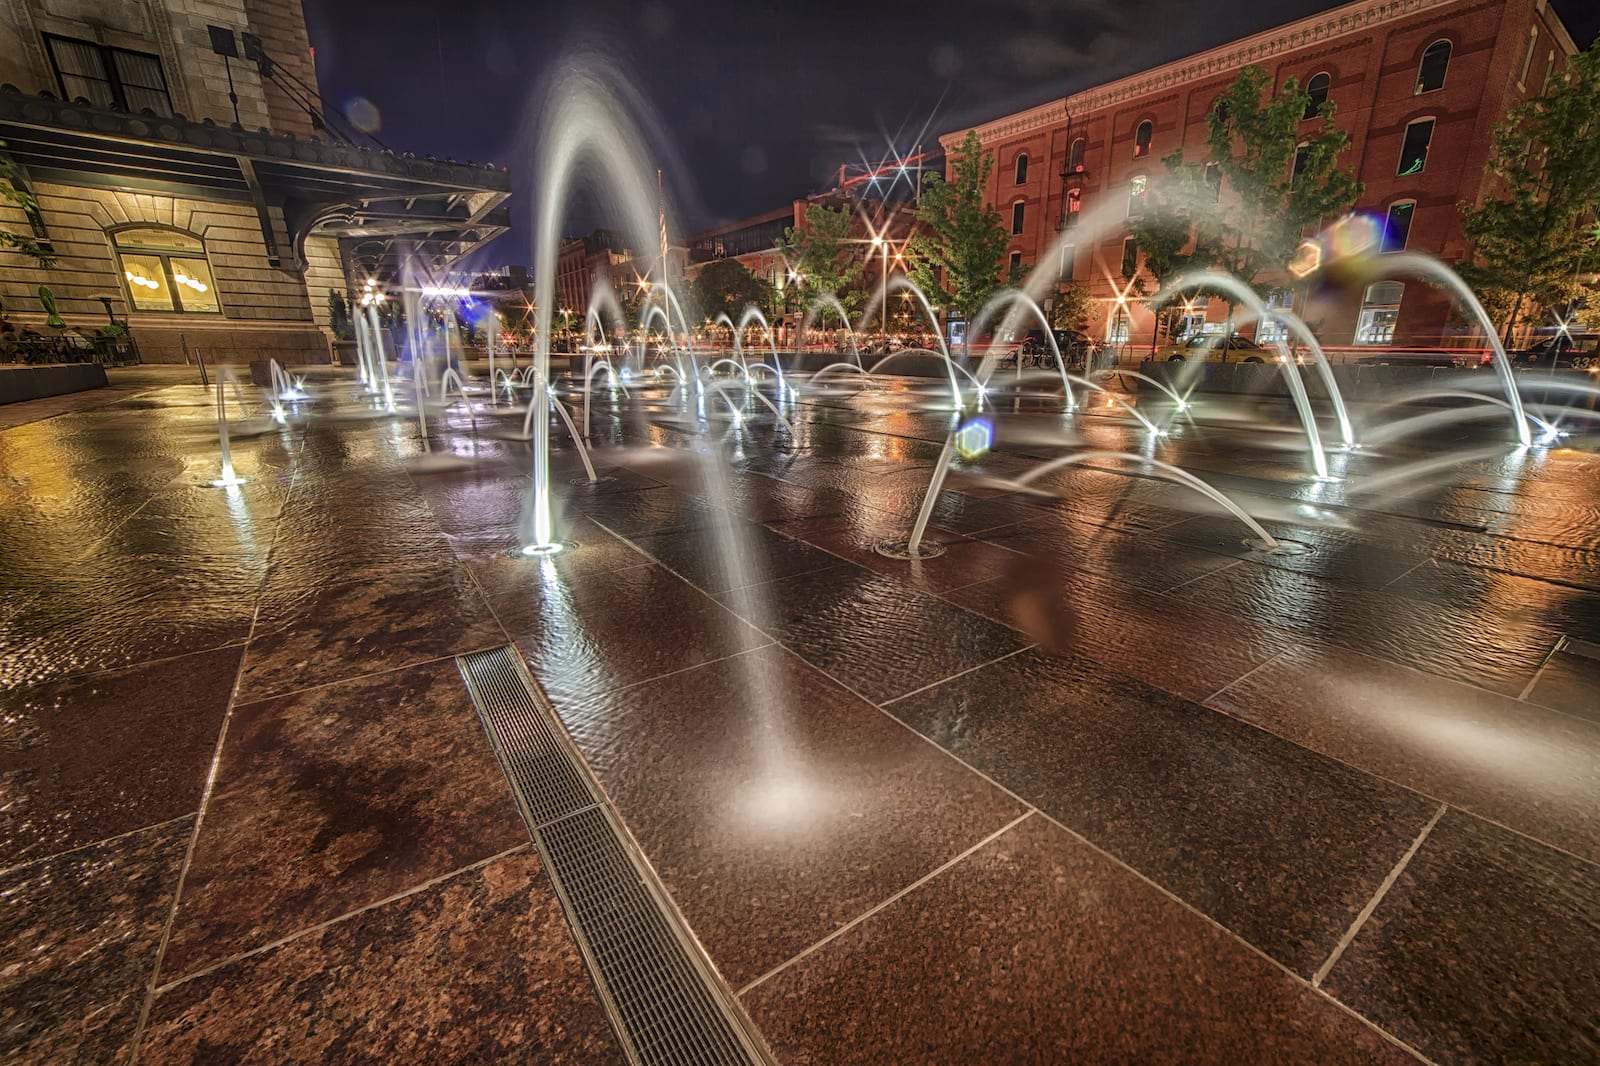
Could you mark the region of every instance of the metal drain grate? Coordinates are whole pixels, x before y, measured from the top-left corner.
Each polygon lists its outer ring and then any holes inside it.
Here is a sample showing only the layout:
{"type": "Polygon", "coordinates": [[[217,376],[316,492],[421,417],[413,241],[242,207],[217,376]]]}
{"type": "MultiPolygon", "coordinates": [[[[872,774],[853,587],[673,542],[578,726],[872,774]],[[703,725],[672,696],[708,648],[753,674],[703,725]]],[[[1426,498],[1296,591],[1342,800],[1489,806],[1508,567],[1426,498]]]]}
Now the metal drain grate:
{"type": "Polygon", "coordinates": [[[497,754],[517,796],[530,830],[594,804],[597,800],[586,779],[554,731],[555,727],[531,692],[516,655],[509,647],[501,647],[458,658],[457,662],[497,754]]]}
{"type": "Polygon", "coordinates": [[[539,830],[564,897],[569,901],[576,924],[581,927],[641,1062],[740,1064],[751,1062],[741,1039],[669,925],[664,912],[622,846],[605,812],[596,806],[539,830]]]}
{"type": "Polygon", "coordinates": [[[611,1019],[631,1062],[642,1064],[703,1064],[735,1066],[769,1061],[725,987],[718,980],[596,788],[511,648],[502,647],[457,658],[457,663],[554,884],[611,1019]]]}

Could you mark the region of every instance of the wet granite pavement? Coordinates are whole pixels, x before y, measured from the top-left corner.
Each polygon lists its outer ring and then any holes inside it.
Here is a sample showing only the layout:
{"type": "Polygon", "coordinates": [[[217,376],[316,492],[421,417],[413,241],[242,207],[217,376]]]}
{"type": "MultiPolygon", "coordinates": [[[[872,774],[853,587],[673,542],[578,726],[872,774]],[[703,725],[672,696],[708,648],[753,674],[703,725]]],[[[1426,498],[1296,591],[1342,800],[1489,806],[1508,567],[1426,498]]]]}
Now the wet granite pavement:
{"type": "Polygon", "coordinates": [[[908,533],[952,418],[935,392],[903,379],[884,389],[828,388],[786,405],[794,438],[760,415],[737,426],[655,387],[594,406],[596,485],[556,434],[556,512],[576,551],[543,560],[517,556],[530,465],[517,411],[434,411],[427,463],[414,419],[375,412],[349,379],[325,371],[286,427],[243,411],[234,456],[245,485],[218,490],[210,394],[151,374],[91,404],[9,412],[0,436],[0,990],[0,1057],[8,1062],[419,1061],[622,1062],[622,1051],[451,658],[507,643],[518,650],[720,975],[780,1061],[1588,1062],[1600,1055],[1600,986],[1587,963],[1600,944],[1600,463],[1587,440],[1516,454],[1485,427],[1336,457],[1344,483],[1310,483],[1283,428],[1195,414],[1152,447],[1130,420],[1096,410],[1065,421],[1047,400],[997,400],[994,453],[957,462],[929,527],[948,554],[908,564],[871,551],[908,533]],[[1060,469],[1023,493],[1007,481],[1073,446],[1151,455],[1204,476],[1309,554],[1271,557],[1245,548],[1243,527],[1174,485],[1097,464],[1060,469]],[[1451,448],[1462,462],[1395,494],[1360,489],[1451,448]]]}

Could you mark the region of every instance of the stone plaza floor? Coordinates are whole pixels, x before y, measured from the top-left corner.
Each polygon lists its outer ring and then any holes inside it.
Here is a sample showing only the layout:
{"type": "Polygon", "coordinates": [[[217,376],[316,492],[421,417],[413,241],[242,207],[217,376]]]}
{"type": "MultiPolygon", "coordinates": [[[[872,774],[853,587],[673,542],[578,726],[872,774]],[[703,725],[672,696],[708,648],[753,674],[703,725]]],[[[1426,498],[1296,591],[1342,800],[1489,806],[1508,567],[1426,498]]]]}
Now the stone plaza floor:
{"type": "Polygon", "coordinates": [[[433,411],[429,462],[414,417],[377,413],[349,376],[325,370],[282,428],[251,413],[231,447],[243,486],[219,490],[214,396],[183,370],[112,373],[113,389],[0,410],[0,1062],[618,1062],[624,1052],[453,657],[513,645],[708,960],[777,1061],[788,1063],[1329,1062],[1592,1062],[1600,1058],[1600,467],[1591,436],[1528,452],[1506,447],[1503,422],[1473,422],[1334,459],[1345,484],[1312,483],[1282,410],[1204,398],[1154,446],[1110,406],[1064,419],[1057,404],[997,399],[995,451],[960,463],[932,518],[944,556],[909,564],[871,550],[907,534],[952,419],[929,382],[805,392],[787,407],[793,438],[757,409],[740,425],[656,386],[596,399],[596,484],[555,429],[559,529],[577,548],[545,560],[515,555],[532,466],[518,411],[433,411]],[[1144,453],[1202,476],[1310,553],[1275,557],[1246,548],[1241,525],[1170,482],[1078,465],[1043,479],[1059,498],[997,488],[1067,445],[1144,453]],[[1358,496],[1361,480],[1452,453],[1459,460],[1358,496]],[[1036,589],[1054,590],[1048,648],[1018,607],[1036,589]]]}

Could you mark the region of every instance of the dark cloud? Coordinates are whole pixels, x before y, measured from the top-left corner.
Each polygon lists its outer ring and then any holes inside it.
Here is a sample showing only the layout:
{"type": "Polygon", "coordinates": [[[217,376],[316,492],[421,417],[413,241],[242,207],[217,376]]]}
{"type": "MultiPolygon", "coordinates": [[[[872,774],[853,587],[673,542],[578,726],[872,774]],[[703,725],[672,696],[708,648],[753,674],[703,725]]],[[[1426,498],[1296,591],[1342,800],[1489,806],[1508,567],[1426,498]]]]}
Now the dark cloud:
{"type": "MultiPolygon", "coordinates": [[[[1328,0],[1235,0],[1189,3],[1172,0],[882,0],[763,4],[740,0],[534,0],[519,4],[478,0],[391,0],[377,8],[341,0],[304,0],[325,97],[332,107],[362,97],[382,116],[382,138],[398,150],[499,162],[512,168],[518,193],[513,209],[525,224],[536,178],[528,172],[524,118],[543,75],[573,40],[606,41],[605,60],[654,104],[664,160],[679,159],[669,177],[684,229],[764,211],[825,185],[843,164],[886,155],[891,138],[902,152],[918,139],[988,119],[1332,7],[1328,0]]],[[[1600,29],[1600,7],[1591,0],[1553,0],[1578,40],[1586,44],[1600,29]]],[[[503,262],[527,257],[527,229],[521,225],[491,250],[503,262]]],[[[578,230],[602,219],[574,216],[568,229],[578,230]]]]}

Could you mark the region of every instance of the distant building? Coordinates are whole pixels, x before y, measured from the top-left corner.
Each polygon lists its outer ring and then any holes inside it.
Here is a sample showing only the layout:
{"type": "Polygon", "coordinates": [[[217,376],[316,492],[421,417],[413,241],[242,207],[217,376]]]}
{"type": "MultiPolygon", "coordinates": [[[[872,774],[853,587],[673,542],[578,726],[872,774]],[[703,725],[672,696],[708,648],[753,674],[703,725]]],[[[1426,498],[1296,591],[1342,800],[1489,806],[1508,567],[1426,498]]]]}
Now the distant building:
{"type": "MultiPolygon", "coordinates": [[[[1143,261],[1126,228],[1114,228],[1095,241],[1071,239],[1078,221],[1109,199],[1137,213],[1143,183],[1161,173],[1163,157],[1182,148],[1186,162],[1207,163],[1207,113],[1244,65],[1262,65],[1279,85],[1292,77],[1318,97],[1337,103],[1336,122],[1352,140],[1340,163],[1366,185],[1357,209],[1386,221],[1389,251],[1409,247],[1456,263],[1467,255],[1457,205],[1477,201],[1494,187],[1495,176],[1486,171],[1493,128],[1512,107],[1537,94],[1577,48],[1545,0],[1362,0],[975,127],[985,148],[996,156],[987,196],[1011,231],[1011,260],[1031,269],[1047,255],[1062,284],[1086,285],[1099,302],[1091,329],[1111,343],[1149,345],[1155,315],[1139,301],[1117,304],[1127,268],[1143,261]]],[[[1301,312],[1334,345],[1435,344],[1451,342],[1450,301],[1421,283],[1381,282],[1349,294],[1312,299],[1285,279],[1274,299],[1301,312]]],[[[1221,301],[1194,308],[1190,329],[1224,329],[1221,301]]],[[[956,149],[966,129],[940,138],[947,152],[956,149]]]]}
{"type": "MultiPolygon", "coordinates": [[[[782,290],[803,277],[803,264],[789,262],[779,244],[788,229],[805,230],[807,208],[813,204],[850,209],[856,220],[856,236],[862,241],[863,283],[873,289],[881,284],[883,257],[868,252],[866,244],[873,229],[882,234],[894,249],[902,249],[914,230],[913,214],[920,192],[920,181],[923,171],[943,169],[943,154],[938,152],[915,152],[905,159],[876,165],[842,165],[836,185],[792,202],[787,205],[687,236],[689,274],[691,278],[709,262],[733,257],[760,279],[782,290]]],[[[902,272],[903,265],[890,260],[890,274],[902,272]]]]}
{"type": "Polygon", "coordinates": [[[106,324],[106,309],[130,323],[146,361],[184,362],[194,350],[230,359],[326,360],[333,335],[329,292],[358,293],[370,277],[387,286],[398,278],[403,263],[439,276],[463,254],[504,231],[509,180],[499,168],[403,155],[356,143],[363,137],[323,111],[300,0],[149,0],[143,3],[12,0],[0,15],[0,149],[39,206],[34,216],[0,203],[0,227],[31,233],[54,250],[58,265],[40,270],[23,257],[0,250],[0,296],[10,319],[38,328],[45,318],[35,293],[47,284],[69,325],[89,329],[106,324]]]}

